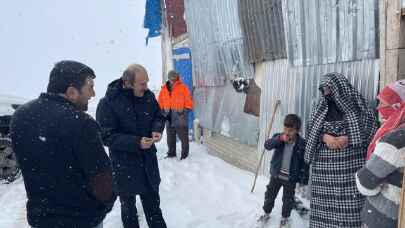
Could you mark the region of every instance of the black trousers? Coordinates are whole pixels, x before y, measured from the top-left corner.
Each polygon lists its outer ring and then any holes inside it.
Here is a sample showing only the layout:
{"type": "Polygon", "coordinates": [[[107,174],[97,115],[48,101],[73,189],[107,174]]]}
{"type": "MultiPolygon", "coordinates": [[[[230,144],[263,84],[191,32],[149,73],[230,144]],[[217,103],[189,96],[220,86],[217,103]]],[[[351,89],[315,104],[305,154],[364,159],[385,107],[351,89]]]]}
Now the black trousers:
{"type": "Polygon", "coordinates": [[[286,218],[290,217],[294,204],[295,190],[295,184],[284,180],[282,180],[276,177],[271,177],[269,184],[267,185],[267,189],[265,193],[265,199],[263,209],[265,213],[271,213],[274,207],[275,200],[281,187],[283,187],[283,192],[282,203],[283,201],[282,210],[282,217],[286,218]]]}
{"type": "Polygon", "coordinates": [[[167,138],[167,142],[169,150],[168,152],[168,156],[175,156],[176,154],[176,134],[177,134],[181,142],[181,157],[187,157],[189,154],[189,142],[188,131],[188,127],[171,127],[170,124],[166,124],[167,138]]]}
{"type": "MultiPolygon", "coordinates": [[[[142,194],[140,196],[145,215],[149,228],[167,228],[166,224],[163,218],[161,209],[160,208],[160,198],[158,193],[152,190],[151,189],[148,193],[142,194]]],[[[136,196],[135,195],[131,196],[120,196],[121,208],[121,216],[124,228],[139,228],[138,216],[137,212],[136,203],[136,196]]]]}

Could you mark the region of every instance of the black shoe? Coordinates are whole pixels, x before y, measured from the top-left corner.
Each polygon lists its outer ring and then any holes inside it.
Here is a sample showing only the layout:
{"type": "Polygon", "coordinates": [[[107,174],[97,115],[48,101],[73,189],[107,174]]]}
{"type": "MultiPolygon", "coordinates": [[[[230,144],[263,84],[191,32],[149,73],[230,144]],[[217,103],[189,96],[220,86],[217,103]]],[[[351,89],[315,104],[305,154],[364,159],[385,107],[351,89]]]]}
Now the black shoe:
{"type": "Polygon", "coordinates": [[[176,154],[166,154],[168,155],[164,158],[172,158],[176,157],[176,154]]]}
{"type": "Polygon", "coordinates": [[[188,156],[189,155],[183,155],[182,153],[180,160],[186,159],[188,156]]]}

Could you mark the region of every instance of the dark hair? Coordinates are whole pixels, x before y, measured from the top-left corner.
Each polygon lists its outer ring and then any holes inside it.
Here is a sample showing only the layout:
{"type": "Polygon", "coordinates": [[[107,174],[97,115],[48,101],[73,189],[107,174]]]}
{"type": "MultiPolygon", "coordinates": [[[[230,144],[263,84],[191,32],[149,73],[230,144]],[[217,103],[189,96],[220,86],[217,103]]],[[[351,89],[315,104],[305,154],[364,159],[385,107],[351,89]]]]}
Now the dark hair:
{"type": "Polygon", "coordinates": [[[284,126],[290,128],[294,128],[298,130],[302,129],[301,128],[301,120],[299,116],[295,114],[289,114],[285,117],[284,122],[284,126]]]}
{"type": "Polygon", "coordinates": [[[57,62],[54,67],[51,71],[48,85],[47,90],[48,93],[65,93],[70,86],[74,87],[80,91],[86,82],[88,78],[94,79],[96,77],[94,72],[91,68],[84,64],[79,62],[68,60],[57,62]]]}

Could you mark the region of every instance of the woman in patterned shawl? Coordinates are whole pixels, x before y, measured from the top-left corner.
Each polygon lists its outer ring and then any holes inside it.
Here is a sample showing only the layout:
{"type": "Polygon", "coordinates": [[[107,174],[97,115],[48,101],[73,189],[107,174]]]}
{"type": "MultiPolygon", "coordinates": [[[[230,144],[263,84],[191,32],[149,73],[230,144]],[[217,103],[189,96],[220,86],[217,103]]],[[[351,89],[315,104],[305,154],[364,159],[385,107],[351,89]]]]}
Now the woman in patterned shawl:
{"type": "Polygon", "coordinates": [[[320,88],[322,95],[318,104],[312,112],[307,129],[307,143],[305,151],[305,160],[312,167],[311,209],[310,228],[354,228],[361,227],[360,213],[365,199],[357,190],[355,180],[355,174],[365,163],[367,148],[377,128],[374,112],[370,109],[362,96],[357,92],[343,75],[336,73],[330,73],[323,76],[320,88]]]}

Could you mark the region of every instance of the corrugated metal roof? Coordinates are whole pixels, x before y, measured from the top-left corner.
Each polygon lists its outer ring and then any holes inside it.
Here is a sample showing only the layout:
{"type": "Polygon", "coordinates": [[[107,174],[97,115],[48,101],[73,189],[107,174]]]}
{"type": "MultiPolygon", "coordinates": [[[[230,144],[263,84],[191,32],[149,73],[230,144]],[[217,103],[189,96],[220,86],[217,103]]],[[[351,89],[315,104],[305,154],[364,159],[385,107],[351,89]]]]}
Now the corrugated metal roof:
{"type": "MultiPolygon", "coordinates": [[[[348,78],[351,83],[367,100],[372,101],[376,96],[379,70],[378,63],[378,59],[322,65],[293,67],[292,68],[287,59],[257,64],[256,73],[256,77],[263,78],[262,83],[260,127],[261,125],[258,147],[259,154],[263,148],[266,127],[270,119],[277,99],[281,99],[281,105],[275,119],[271,134],[282,131],[283,127],[282,125],[284,116],[290,113],[296,113],[303,119],[303,132],[305,132],[305,124],[309,118],[310,113],[312,109],[316,104],[320,94],[318,89],[321,76],[330,72],[338,72],[343,74],[348,78]]],[[[269,168],[269,164],[271,157],[271,153],[266,153],[265,161],[262,167],[262,173],[267,175],[269,168]]]]}
{"type": "Polygon", "coordinates": [[[378,58],[378,12],[378,0],[304,0],[284,0],[284,5],[286,22],[288,37],[288,57],[294,65],[303,65],[324,64],[365,59],[369,59],[378,58]]]}
{"type": "Polygon", "coordinates": [[[245,50],[247,57],[248,55],[249,62],[254,63],[279,59],[287,57],[286,44],[282,4],[282,0],[239,0],[239,12],[241,20],[242,28],[245,38],[245,50]]]}
{"type": "Polygon", "coordinates": [[[221,86],[225,85],[225,80],[234,78],[235,76],[239,76],[249,78],[253,77],[253,70],[252,66],[248,64],[244,57],[242,48],[243,42],[242,33],[239,21],[238,10],[238,0],[207,0],[203,1],[199,0],[185,0],[185,6],[186,20],[192,49],[193,65],[193,82],[195,87],[216,86],[221,86]]]}

